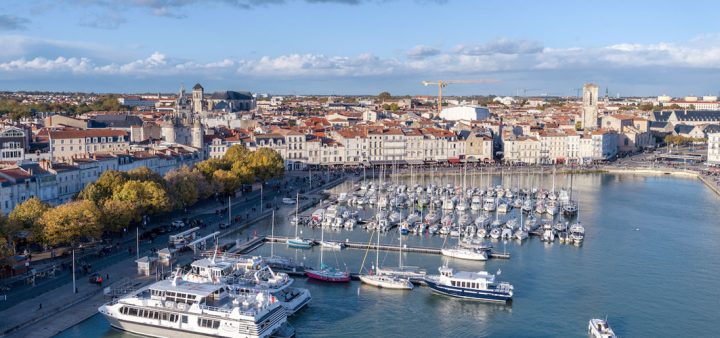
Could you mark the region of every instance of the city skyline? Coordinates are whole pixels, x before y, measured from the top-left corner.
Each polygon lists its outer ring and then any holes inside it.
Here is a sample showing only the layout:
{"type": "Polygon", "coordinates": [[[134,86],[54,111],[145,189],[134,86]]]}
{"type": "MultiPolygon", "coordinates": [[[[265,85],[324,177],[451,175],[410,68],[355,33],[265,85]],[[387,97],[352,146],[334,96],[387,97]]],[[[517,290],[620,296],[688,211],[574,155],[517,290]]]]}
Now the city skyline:
{"type": "Polygon", "coordinates": [[[208,90],[235,89],[288,94],[375,94],[383,90],[399,95],[436,95],[436,88],[421,86],[421,80],[456,79],[496,79],[494,83],[451,86],[446,95],[575,95],[584,82],[595,82],[603,93],[608,87],[611,95],[718,95],[713,81],[720,73],[720,26],[711,19],[717,4],[702,1],[685,4],[687,8],[705,8],[690,15],[670,11],[671,2],[622,3],[614,0],[599,6],[561,2],[545,4],[491,1],[482,4],[458,0],[398,0],[394,1],[330,0],[216,0],[212,1],[180,0],[69,0],[36,2],[6,1],[0,8],[0,80],[0,90],[33,90],[115,92],[174,92],[181,84],[188,88],[198,81],[206,84],[208,90]]]}

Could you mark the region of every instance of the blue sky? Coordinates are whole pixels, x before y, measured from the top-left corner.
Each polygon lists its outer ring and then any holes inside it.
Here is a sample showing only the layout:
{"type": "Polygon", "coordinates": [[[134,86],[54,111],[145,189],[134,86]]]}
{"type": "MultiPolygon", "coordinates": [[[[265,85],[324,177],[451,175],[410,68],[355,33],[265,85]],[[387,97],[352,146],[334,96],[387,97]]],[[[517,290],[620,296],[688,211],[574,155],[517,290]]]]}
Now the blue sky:
{"type": "Polygon", "coordinates": [[[394,94],[435,94],[434,88],[420,86],[420,80],[453,79],[494,79],[495,83],[448,86],[448,95],[487,94],[570,95],[585,82],[595,82],[615,95],[691,95],[717,94],[720,89],[716,84],[720,74],[720,21],[715,19],[720,3],[708,1],[613,1],[371,0],[5,0],[0,3],[0,90],[39,90],[117,92],[168,92],[200,82],[209,90],[235,89],[286,94],[374,94],[387,90],[394,94]]]}

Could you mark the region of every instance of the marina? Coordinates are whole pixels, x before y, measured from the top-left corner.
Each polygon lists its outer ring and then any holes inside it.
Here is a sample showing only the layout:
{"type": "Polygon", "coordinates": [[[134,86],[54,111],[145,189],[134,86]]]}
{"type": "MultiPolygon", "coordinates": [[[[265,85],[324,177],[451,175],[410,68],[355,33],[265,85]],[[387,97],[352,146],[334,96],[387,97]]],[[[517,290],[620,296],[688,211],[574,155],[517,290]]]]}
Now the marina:
{"type": "MultiPolygon", "coordinates": [[[[304,225],[298,233],[315,244],[305,249],[289,247],[286,243],[294,234],[294,206],[288,206],[285,213],[278,213],[273,236],[268,222],[256,225],[258,236],[236,247],[237,251],[250,255],[287,257],[301,266],[320,266],[319,255],[323,251],[326,263],[350,271],[351,283],[331,285],[300,277],[302,272],[286,273],[295,279],[294,287],[307,288],[314,298],[310,305],[289,319],[299,336],[312,337],[329,325],[342,325],[348,336],[413,334],[417,335],[514,336],[531,334],[535,336],[561,335],[576,336],[588,329],[588,319],[600,314],[607,315],[615,333],[624,336],[676,333],[671,326],[657,327],[649,324],[659,318],[669,318],[670,313],[648,306],[655,293],[669,291],[671,286],[660,283],[649,288],[642,281],[670,271],[683,272],[675,285],[687,285],[691,279],[707,286],[713,285],[710,276],[682,263],[688,258],[660,256],[648,247],[678,247],[677,236],[688,236],[695,250],[693,259],[700,264],[714,258],[708,239],[718,235],[716,229],[709,227],[716,212],[717,197],[698,181],[677,178],[595,174],[574,176],[573,183],[579,213],[586,238],[581,246],[561,245],[557,238],[552,242],[542,242],[542,227],[529,234],[529,239],[501,241],[486,237],[484,245],[493,247],[493,252],[509,252],[511,259],[490,259],[480,262],[444,257],[440,252],[443,247],[454,247],[462,236],[401,233],[400,226],[385,232],[364,229],[362,220],[352,229],[327,227],[324,234],[324,240],[344,243],[345,250],[320,246],[321,227],[304,225]],[[495,278],[511,283],[514,288],[511,304],[498,304],[465,301],[437,294],[418,279],[412,280],[416,287],[410,291],[390,290],[360,283],[361,267],[370,268],[377,248],[380,267],[397,265],[398,254],[402,255],[402,264],[421,267],[431,274],[437,274],[437,268],[446,264],[456,271],[503,273],[495,278]],[[681,231],[681,206],[671,203],[676,198],[694,204],[695,232],[681,231]],[[396,328],[371,323],[387,316],[411,316],[427,323],[416,327],[403,326],[396,328]],[[644,201],[637,197],[646,195],[667,196],[661,212],[648,215],[644,201]],[[646,266],[651,262],[667,266],[662,273],[646,266]],[[640,279],[618,278],[629,274],[646,276],[640,279]],[[540,323],[552,323],[552,329],[544,329],[540,323]],[[635,245],[613,245],[618,241],[635,245]],[[630,210],[623,206],[628,203],[635,205],[630,210]]],[[[713,297],[714,289],[702,288],[703,298],[691,304],[687,300],[669,295],[667,301],[692,314],[695,327],[682,332],[705,332],[702,322],[712,319],[716,314],[697,311],[710,305],[704,300],[713,297]]],[[[79,326],[85,332],[97,332],[104,337],[103,322],[94,317],[79,326]]],[[[317,208],[327,208],[331,203],[326,202],[300,214],[300,219],[311,218],[317,208]]],[[[570,187],[570,177],[557,175],[557,187],[570,187]]],[[[352,182],[333,189],[334,197],[352,188],[352,182]]],[[[505,217],[520,219],[520,208],[512,208],[505,217]]],[[[568,239],[573,228],[577,218],[570,218],[567,223],[568,239]]],[[[361,209],[359,214],[375,215],[374,209],[361,209]]],[[[551,176],[545,176],[546,189],[550,190],[551,176]]],[[[493,212],[487,225],[497,218],[493,212]]],[[[467,207],[471,212],[472,204],[470,199],[467,207]]],[[[69,337],[72,330],[60,337],[69,337]]],[[[493,176],[499,184],[501,177],[493,176]]]]}

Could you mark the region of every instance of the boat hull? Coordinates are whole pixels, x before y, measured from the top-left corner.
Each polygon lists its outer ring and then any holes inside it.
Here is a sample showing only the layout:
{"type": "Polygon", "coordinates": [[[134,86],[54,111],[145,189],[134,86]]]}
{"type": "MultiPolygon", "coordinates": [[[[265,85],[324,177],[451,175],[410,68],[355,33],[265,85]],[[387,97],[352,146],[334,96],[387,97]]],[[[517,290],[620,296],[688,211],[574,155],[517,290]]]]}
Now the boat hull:
{"type": "Polygon", "coordinates": [[[305,273],[307,277],[316,280],[325,282],[338,283],[342,283],[349,282],[351,277],[347,274],[340,276],[325,274],[320,271],[312,270],[306,270],[305,273]]]}
{"type": "Polygon", "coordinates": [[[392,283],[379,280],[372,278],[372,276],[361,275],[359,277],[362,282],[366,284],[380,288],[400,290],[413,290],[413,284],[408,281],[405,283],[392,283]]]}
{"type": "Polygon", "coordinates": [[[439,284],[432,280],[426,278],[425,281],[428,287],[430,287],[434,292],[453,297],[487,302],[506,303],[512,300],[512,296],[507,294],[491,291],[483,291],[479,290],[448,286],[439,284]]]}
{"type": "Polygon", "coordinates": [[[287,243],[288,246],[294,248],[308,249],[312,247],[312,244],[308,242],[302,241],[288,240],[287,243]]]}

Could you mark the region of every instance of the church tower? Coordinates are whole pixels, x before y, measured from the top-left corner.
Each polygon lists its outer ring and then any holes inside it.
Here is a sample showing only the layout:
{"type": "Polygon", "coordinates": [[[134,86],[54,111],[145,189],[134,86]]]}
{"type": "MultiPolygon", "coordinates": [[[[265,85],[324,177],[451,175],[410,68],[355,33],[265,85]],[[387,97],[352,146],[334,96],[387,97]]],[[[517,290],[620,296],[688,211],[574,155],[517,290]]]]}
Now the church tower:
{"type": "Polygon", "coordinates": [[[193,112],[197,114],[197,113],[201,113],[203,110],[203,102],[204,88],[198,83],[193,87],[192,94],[193,112]]]}
{"type": "Polygon", "coordinates": [[[193,124],[191,132],[191,146],[200,149],[202,149],[203,145],[204,133],[202,125],[199,117],[196,117],[193,124]]]}
{"type": "Polygon", "coordinates": [[[588,83],[583,86],[582,118],[582,128],[586,130],[595,129],[597,128],[598,110],[598,86],[594,84],[588,83]]]}

